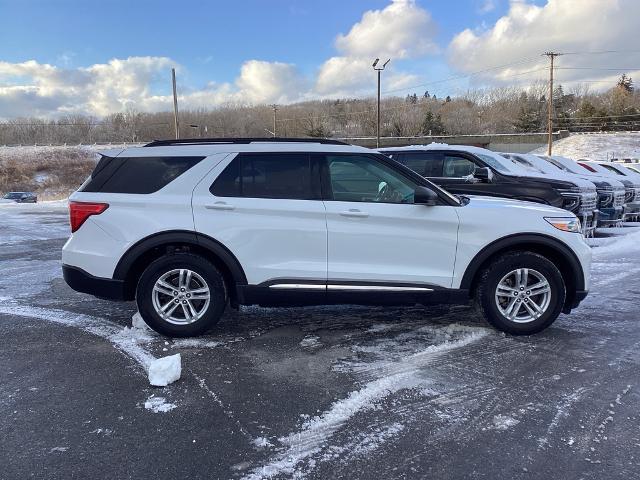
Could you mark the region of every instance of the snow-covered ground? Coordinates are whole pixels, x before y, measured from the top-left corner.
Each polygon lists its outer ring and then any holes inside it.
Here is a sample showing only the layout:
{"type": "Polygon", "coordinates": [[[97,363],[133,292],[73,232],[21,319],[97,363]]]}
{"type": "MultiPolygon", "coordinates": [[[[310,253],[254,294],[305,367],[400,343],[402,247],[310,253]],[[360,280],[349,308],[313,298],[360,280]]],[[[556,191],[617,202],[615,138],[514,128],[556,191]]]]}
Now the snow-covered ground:
{"type": "MultiPolygon", "coordinates": [[[[573,159],[585,159],[601,161],[605,161],[612,158],[640,158],[640,132],[626,132],[628,133],[584,134],[572,133],[569,137],[561,139],[553,143],[553,154],[560,155],[573,159]]],[[[542,147],[531,152],[537,154],[547,154],[547,147],[542,147]]]]}
{"type": "Polygon", "coordinates": [[[92,152],[97,152],[105,150],[115,150],[144,145],[144,143],[116,143],[110,144],[103,144],[59,145],[54,146],[40,145],[32,145],[12,146],[0,145],[0,159],[4,155],[11,155],[22,156],[26,158],[32,158],[38,154],[54,152],[58,152],[62,153],[67,150],[71,149],[75,150],[80,149],[92,152]]]}

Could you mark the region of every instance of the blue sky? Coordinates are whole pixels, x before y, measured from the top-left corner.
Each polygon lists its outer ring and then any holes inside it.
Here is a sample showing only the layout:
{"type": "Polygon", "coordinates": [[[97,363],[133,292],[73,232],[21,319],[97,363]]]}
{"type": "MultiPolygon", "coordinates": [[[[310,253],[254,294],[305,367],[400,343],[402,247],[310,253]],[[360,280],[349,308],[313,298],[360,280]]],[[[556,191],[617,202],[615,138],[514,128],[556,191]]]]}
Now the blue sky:
{"type": "MultiPolygon", "coordinates": [[[[368,95],[374,83],[369,61],[376,56],[390,56],[393,60],[385,76],[386,88],[400,95],[428,89],[440,95],[454,94],[470,86],[502,85],[507,81],[533,81],[542,77],[545,64],[539,54],[547,48],[584,48],[597,49],[618,48],[629,35],[637,36],[638,0],[287,0],[185,1],[179,2],[139,0],[0,0],[0,118],[13,116],[24,108],[33,108],[42,115],[91,111],[99,115],[131,106],[145,110],[165,109],[170,91],[166,79],[171,66],[178,67],[180,88],[186,103],[216,105],[227,102],[259,103],[276,101],[282,103],[313,98],[368,95]],[[488,75],[453,82],[429,83],[532,57],[537,60],[488,75]],[[118,74],[117,86],[109,76],[118,74]]],[[[580,78],[565,71],[566,81],[576,81],[580,78]]],[[[579,65],[581,60],[568,59],[566,64],[579,65]]]]}
{"type": "MultiPolygon", "coordinates": [[[[335,54],[334,38],[340,33],[345,33],[369,10],[382,9],[390,3],[385,0],[277,0],[211,1],[89,0],[0,0],[0,58],[11,63],[34,59],[42,63],[73,67],[101,63],[113,58],[126,58],[130,56],[167,56],[186,67],[193,82],[230,81],[234,79],[242,63],[249,59],[294,63],[304,72],[311,74],[325,59],[335,54]]],[[[481,0],[425,0],[417,2],[429,10],[438,23],[437,39],[445,45],[454,34],[468,27],[494,21],[507,9],[508,1],[495,0],[495,7],[486,13],[481,10],[488,2],[481,0]]]]}

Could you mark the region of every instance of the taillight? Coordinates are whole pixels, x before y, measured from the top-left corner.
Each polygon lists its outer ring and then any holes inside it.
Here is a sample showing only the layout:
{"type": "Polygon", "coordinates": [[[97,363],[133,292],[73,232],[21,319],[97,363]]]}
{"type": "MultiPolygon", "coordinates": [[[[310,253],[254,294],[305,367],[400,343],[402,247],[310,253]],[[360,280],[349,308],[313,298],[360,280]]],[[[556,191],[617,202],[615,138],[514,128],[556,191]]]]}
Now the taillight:
{"type": "Polygon", "coordinates": [[[88,218],[93,215],[98,215],[104,212],[109,206],[108,204],[104,203],[80,202],[70,201],[69,206],[71,230],[72,233],[78,230],[88,218]]]}

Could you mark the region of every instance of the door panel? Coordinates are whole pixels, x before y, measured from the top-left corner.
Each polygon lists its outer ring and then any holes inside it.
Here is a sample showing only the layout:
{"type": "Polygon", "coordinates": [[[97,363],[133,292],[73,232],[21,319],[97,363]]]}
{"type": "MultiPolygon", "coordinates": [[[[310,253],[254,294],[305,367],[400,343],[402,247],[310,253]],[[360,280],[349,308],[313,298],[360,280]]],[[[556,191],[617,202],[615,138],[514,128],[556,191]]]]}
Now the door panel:
{"type": "Polygon", "coordinates": [[[253,285],[276,279],[299,279],[326,280],[327,270],[327,233],[325,207],[319,196],[319,174],[311,172],[305,173],[299,170],[304,163],[301,156],[311,162],[308,155],[283,153],[257,159],[260,154],[230,156],[219,164],[194,190],[192,203],[196,230],[219,241],[233,253],[242,265],[249,283],[253,285]],[[315,183],[308,190],[300,188],[300,184],[307,181],[315,183]],[[314,198],[316,189],[318,199],[284,198],[288,195],[314,198]],[[280,198],[248,198],[241,195],[266,196],[276,196],[280,198]],[[221,184],[214,183],[217,178],[221,179],[221,184]],[[272,167],[270,161],[277,162],[272,167]]]}
{"type": "Polygon", "coordinates": [[[329,198],[335,199],[325,201],[328,233],[328,281],[380,282],[393,283],[421,283],[447,287],[451,286],[457,242],[458,218],[455,207],[414,205],[412,195],[416,186],[412,181],[382,163],[373,156],[358,155],[326,156],[326,171],[329,178],[329,198]]]}
{"type": "Polygon", "coordinates": [[[454,207],[404,204],[383,204],[327,201],[326,205],[329,236],[329,259],[328,280],[353,280],[374,282],[411,283],[424,283],[447,287],[451,286],[457,241],[458,217],[454,207]],[[360,215],[349,215],[344,212],[358,213],[360,215]]]}

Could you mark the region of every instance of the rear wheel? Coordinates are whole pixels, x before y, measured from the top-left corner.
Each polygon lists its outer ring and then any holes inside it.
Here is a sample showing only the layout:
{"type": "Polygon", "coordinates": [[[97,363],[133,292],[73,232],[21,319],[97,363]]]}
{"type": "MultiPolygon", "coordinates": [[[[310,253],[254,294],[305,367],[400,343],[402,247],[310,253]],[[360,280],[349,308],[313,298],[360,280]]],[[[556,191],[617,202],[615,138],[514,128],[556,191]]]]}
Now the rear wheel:
{"type": "Polygon", "coordinates": [[[180,337],[196,336],[204,333],[220,320],[227,302],[227,295],[223,277],[213,264],[200,256],[184,253],[177,253],[160,258],[151,263],[143,273],[137,285],[136,300],[139,311],[146,323],[157,332],[167,336],[180,337]]]}
{"type": "Polygon", "coordinates": [[[531,252],[513,252],[498,257],[481,273],[476,290],[476,303],[487,321],[499,330],[516,335],[524,335],[536,333],[546,328],[553,323],[560,313],[565,302],[566,288],[561,273],[551,261],[541,255],[531,252]]]}

